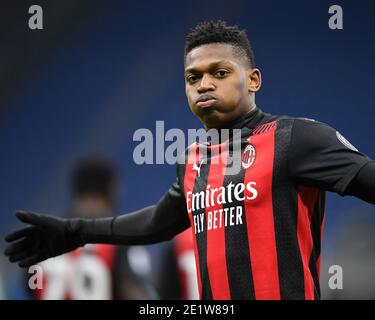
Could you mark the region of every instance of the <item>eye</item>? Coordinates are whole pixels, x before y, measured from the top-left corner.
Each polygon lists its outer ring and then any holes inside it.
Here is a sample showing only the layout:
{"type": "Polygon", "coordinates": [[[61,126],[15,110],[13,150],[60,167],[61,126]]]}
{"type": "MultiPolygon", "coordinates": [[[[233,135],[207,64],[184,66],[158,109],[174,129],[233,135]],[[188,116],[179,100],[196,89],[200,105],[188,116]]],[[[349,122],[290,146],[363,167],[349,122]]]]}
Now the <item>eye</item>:
{"type": "Polygon", "coordinates": [[[228,76],[229,72],[229,71],[222,69],[219,70],[214,73],[215,77],[220,78],[224,78],[228,76]]]}
{"type": "Polygon", "coordinates": [[[187,77],[186,76],[186,81],[191,84],[192,84],[198,80],[199,79],[197,75],[191,75],[187,77]]]}

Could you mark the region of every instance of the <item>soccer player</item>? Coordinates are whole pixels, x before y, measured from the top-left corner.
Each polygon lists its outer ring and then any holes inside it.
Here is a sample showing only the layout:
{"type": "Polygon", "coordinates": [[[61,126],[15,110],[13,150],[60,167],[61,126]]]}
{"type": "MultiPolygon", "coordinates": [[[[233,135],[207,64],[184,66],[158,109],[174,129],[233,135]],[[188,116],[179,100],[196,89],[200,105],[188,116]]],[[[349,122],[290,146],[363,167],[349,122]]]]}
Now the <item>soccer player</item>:
{"type": "Polygon", "coordinates": [[[196,268],[194,250],[194,239],[190,228],[189,228],[179,234],[171,241],[165,242],[159,246],[158,258],[153,261],[159,262],[153,266],[151,281],[154,285],[159,295],[160,299],[169,300],[197,300],[199,297],[196,268]]]}
{"type": "MultiPolygon", "coordinates": [[[[156,298],[153,288],[134,273],[130,265],[127,246],[116,246],[109,244],[87,244],[87,245],[63,255],[39,263],[43,270],[43,288],[30,291],[32,298],[43,300],[92,300],[127,299],[147,299],[156,298]]],[[[89,157],[78,162],[72,171],[71,180],[72,201],[68,216],[86,218],[111,217],[117,205],[118,195],[118,172],[111,162],[105,159],[89,157]]]]}
{"type": "Polygon", "coordinates": [[[375,205],[375,162],[357,150],[337,131],[326,124],[317,121],[267,114],[255,104],[255,93],[261,88],[261,74],[255,65],[253,52],[245,31],[220,21],[198,24],[187,36],[184,53],[186,94],[191,111],[202,121],[206,129],[240,129],[242,158],[239,173],[227,174],[230,152],[225,151],[219,154],[212,151],[234,143],[234,135],[213,143],[194,143],[186,149],[187,161],[177,164],[177,180],[156,205],[113,218],[85,219],[64,219],[28,212],[17,212],[17,217],[28,226],[9,234],[5,240],[10,242],[5,251],[11,262],[18,262],[19,266],[25,267],[72,250],[87,243],[106,243],[130,245],[147,244],[168,240],[189,227],[193,233],[200,299],[320,299],[319,278],[320,250],[326,191],[333,191],[343,196],[352,195],[375,205]]]}

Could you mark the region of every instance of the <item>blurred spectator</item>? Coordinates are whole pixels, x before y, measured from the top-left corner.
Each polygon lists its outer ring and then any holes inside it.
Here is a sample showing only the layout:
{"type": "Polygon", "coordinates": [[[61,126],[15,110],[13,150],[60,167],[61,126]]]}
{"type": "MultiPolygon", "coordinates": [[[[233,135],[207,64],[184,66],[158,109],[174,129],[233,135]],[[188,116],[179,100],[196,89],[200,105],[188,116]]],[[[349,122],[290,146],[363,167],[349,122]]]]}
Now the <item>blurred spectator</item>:
{"type": "MultiPolygon", "coordinates": [[[[128,262],[128,248],[104,244],[90,244],[64,255],[47,260],[39,264],[43,270],[43,289],[30,290],[33,297],[37,299],[101,300],[116,299],[151,299],[156,297],[152,288],[133,272],[128,262]]],[[[110,216],[115,212],[118,195],[118,173],[109,161],[97,158],[83,160],[77,164],[72,173],[71,179],[72,201],[69,212],[70,216],[89,218],[97,218],[110,216]]]]}
{"type": "Polygon", "coordinates": [[[171,299],[194,300],[199,299],[194,250],[193,238],[190,229],[188,229],[178,235],[171,241],[159,245],[153,250],[157,250],[157,254],[153,254],[153,271],[151,280],[158,292],[161,299],[171,299]]]}
{"type": "Polygon", "coordinates": [[[198,285],[197,280],[197,272],[194,253],[194,249],[193,238],[191,228],[183,232],[177,236],[174,240],[174,251],[177,263],[177,267],[178,271],[179,281],[181,285],[181,298],[187,300],[195,300],[199,299],[198,285]]]}

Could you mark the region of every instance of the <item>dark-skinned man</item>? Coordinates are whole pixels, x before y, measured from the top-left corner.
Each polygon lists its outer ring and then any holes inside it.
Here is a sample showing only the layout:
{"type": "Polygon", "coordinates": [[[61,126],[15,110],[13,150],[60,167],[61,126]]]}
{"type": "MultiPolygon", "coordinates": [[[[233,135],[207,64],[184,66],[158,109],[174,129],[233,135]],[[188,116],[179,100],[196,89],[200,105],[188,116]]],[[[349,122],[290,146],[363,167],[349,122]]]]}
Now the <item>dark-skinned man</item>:
{"type": "Polygon", "coordinates": [[[224,21],[199,23],[187,36],[185,46],[185,79],[187,99],[192,112],[199,118],[207,129],[228,130],[240,129],[240,166],[237,173],[229,172],[229,164],[237,135],[231,134],[228,138],[193,144],[186,150],[184,162],[177,164],[177,180],[156,205],[114,218],[88,219],[60,219],[52,216],[21,212],[16,216],[29,226],[9,234],[5,239],[10,243],[5,251],[11,262],[17,262],[23,268],[40,261],[72,250],[87,243],[106,243],[130,245],[147,244],[168,240],[189,227],[193,233],[200,299],[319,299],[320,240],[324,216],[325,191],[335,192],[343,196],[351,195],[375,204],[375,163],[349,143],[339,132],[327,125],[313,120],[267,114],[255,105],[255,93],[261,88],[261,73],[255,66],[254,55],[245,32],[236,26],[228,26],[224,21]]]}

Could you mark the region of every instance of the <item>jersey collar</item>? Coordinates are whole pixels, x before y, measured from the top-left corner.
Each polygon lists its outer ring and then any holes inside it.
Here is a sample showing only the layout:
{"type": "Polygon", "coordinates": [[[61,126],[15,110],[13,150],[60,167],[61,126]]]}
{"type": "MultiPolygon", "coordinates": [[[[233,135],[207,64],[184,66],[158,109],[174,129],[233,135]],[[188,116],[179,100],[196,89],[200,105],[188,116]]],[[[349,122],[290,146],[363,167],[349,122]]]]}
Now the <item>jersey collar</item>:
{"type": "Polygon", "coordinates": [[[217,130],[226,129],[241,129],[245,127],[249,128],[250,129],[254,129],[260,122],[264,117],[264,114],[262,110],[256,106],[255,107],[255,108],[244,115],[236,119],[232,122],[217,130]]]}

